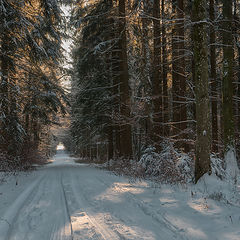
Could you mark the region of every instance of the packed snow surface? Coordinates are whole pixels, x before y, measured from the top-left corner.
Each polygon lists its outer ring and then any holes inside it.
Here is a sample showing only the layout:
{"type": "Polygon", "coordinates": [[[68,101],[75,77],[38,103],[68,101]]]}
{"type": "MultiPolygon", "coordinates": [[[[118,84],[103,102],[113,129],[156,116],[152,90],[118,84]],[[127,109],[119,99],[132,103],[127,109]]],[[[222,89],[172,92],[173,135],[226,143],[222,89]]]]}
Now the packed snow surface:
{"type": "MultiPolygon", "coordinates": [[[[225,187],[213,178],[206,178],[196,186],[178,186],[162,185],[147,181],[130,182],[127,178],[116,176],[108,172],[86,164],[76,164],[72,158],[65,154],[63,150],[59,150],[57,155],[53,158],[51,163],[44,167],[39,167],[37,171],[31,173],[8,177],[5,182],[0,184],[0,240],[100,240],[118,240],[122,239],[137,240],[186,240],[218,240],[240,240],[240,209],[236,199],[231,203],[226,200],[225,187]]],[[[240,188],[237,184],[235,190],[227,186],[229,195],[235,191],[234,196],[239,193],[240,188]]]]}

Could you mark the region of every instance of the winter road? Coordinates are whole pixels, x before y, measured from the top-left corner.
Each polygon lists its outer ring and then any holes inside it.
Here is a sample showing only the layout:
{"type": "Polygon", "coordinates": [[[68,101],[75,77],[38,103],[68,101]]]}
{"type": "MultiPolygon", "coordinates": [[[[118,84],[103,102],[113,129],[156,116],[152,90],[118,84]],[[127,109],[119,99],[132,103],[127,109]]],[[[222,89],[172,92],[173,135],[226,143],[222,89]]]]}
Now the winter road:
{"type": "Polygon", "coordinates": [[[239,226],[240,216],[239,208],[227,204],[204,198],[201,194],[191,195],[195,188],[186,189],[168,185],[155,186],[153,182],[143,182],[130,183],[125,177],[119,177],[105,171],[86,164],[77,164],[66,154],[58,152],[51,163],[28,174],[21,174],[15,177],[11,175],[5,183],[0,184],[0,240],[132,240],[208,240],[212,239],[223,240],[240,240],[239,226]]]}
{"type": "MultiPolygon", "coordinates": [[[[116,177],[98,169],[82,164],[75,164],[71,158],[65,154],[57,154],[52,164],[37,171],[36,178],[18,195],[14,201],[5,212],[2,219],[8,219],[0,224],[1,240],[90,240],[101,240],[134,239],[138,240],[143,239],[175,239],[175,234],[168,228],[159,232],[159,222],[154,219],[134,197],[128,190],[125,184],[121,183],[121,180],[117,182],[112,182],[116,177]]],[[[136,189],[136,191],[141,191],[141,189],[136,189]]]]}

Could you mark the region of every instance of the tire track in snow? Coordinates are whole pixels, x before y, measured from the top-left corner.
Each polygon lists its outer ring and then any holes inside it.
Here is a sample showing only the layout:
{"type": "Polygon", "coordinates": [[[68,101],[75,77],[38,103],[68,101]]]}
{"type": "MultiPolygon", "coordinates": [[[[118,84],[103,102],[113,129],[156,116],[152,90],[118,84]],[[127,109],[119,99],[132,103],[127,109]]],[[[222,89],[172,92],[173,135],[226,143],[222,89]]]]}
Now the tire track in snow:
{"type": "Polygon", "coordinates": [[[8,231],[7,235],[3,239],[0,235],[0,240],[4,239],[9,240],[72,240],[70,222],[63,189],[61,183],[61,169],[55,168],[57,169],[46,169],[43,176],[41,177],[41,181],[35,182],[31,187],[32,191],[27,195],[26,191],[22,192],[26,195],[24,198],[23,204],[17,206],[18,212],[8,231]]]}
{"type": "Polygon", "coordinates": [[[63,173],[61,173],[61,178],[60,183],[61,181],[61,186],[64,198],[65,206],[67,214],[67,215],[69,222],[71,233],[71,240],[73,240],[73,230],[72,226],[71,217],[68,204],[66,194],[66,192],[64,188],[63,181],[63,173]]]}
{"type": "Polygon", "coordinates": [[[174,225],[168,220],[166,218],[164,215],[158,212],[152,211],[148,204],[141,200],[136,198],[135,195],[129,192],[124,191],[122,186],[118,185],[113,188],[114,187],[108,185],[108,184],[98,177],[96,179],[107,187],[110,188],[112,188],[113,191],[117,192],[121,192],[125,194],[129,200],[130,201],[132,201],[145,215],[149,216],[156,222],[161,224],[168,230],[170,230],[170,234],[174,234],[173,238],[174,237],[175,239],[190,240],[185,236],[181,235],[183,231],[174,225]]]}
{"type": "MultiPolygon", "coordinates": [[[[126,239],[122,237],[121,237],[115,233],[115,232],[110,229],[109,229],[107,225],[103,223],[98,221],[94,215],[94,213],[91,209],[90,205],[87,202],[82,196],[84,193],[84,189],[80,189],[83,191],[79,191],[79,181],[77,181],[76,177],[76,175],[74,179],[73,174],[70,173],[71,177],[70,182],[71,183],[67,186],[69,191],[72,193],[68,195],[71,196],[75,199],[70,200],[78,204],[78,217],[84,217],[85,220],[88,221],[89,225],[89,231],[90,231],[94,230],[92,229],[93,227],[95,232],[96,230],[96,234],[91,233],[92,237],[88,239],[100,240],[104,239],[105,240],[117,240],[126,239]],[[78,184],[78,187],[76,187],[76,184],[78,184]],[[80,194],[76,193],[80,192],[80,194]]],[[[88,238],[83,238],[83,240],[88,240],[86,239],[88,238]]],[[[71,218],[74,218],[73,214],[71,218]]],[[[74,227],[73,229],[73,234],[74,232],[74,227]]],[[[75,238],[78,239],[80,238],[75,238]]]]}
{"type": "Polygon", "coordinates": [[[42,176],[41,176],[37,179],[23,191],[8,209],[4,214],[5,215],[1,218],[6,222],[0,222],[0,230],[1,234],[0,239],[1,240],[9,239],[9,236],[11,232],[11,229],[18,216],[21,209],[24,205],[27,200],[33,195],[33,193],[37,191],[36,187],[39,184],[43,181],[45,175],[44,175],[42,176]]]}
{"type": "Polygon", "coordinates": [[[38,210],[42,210],[35,204],[38,203],[44,198],[43,189],[45,189],[48,182],[48,180],[46,177],[46,173],[42,178],[42,179],[38,184],[33,191],[28,197],[23,205],[19,209],[19,211],[14,221],[8,234],[8,240],[11,239],[22,239],[26,240],[30,238],[28,236],[33,230],[35,225],[39,224],[38,223],[37,221],[34,221],[36,217],[40,218],[43,214],[44,213],[38,210]]]}
{"type": "MultiPolygon", "coordinates": [[[[107,184],[101,178],[93,174],[90,179],[89,177],[83,178],[78,175],[76,183],[80,183],[76,187],[77,190],[82,192],[81,197],[84,201],[89,202],[88,205],[92,213],[97,213],[100,209],[104,217],[101,217],[100,222],[104,221],[104,225],[118,236],[117,240],[118,239],[125,240],[144,240],[142,239],[148,240],[159,239],[157,240],[171,239],[175,239],[174,234],[167,229],[163,228],[163,232],[169,237],[166,238],[160,234],[156,236],[153,232],[151,228],[146,228],[146,232],[144,225],[145,224],[139,225],[139,219],[145,218],[143,217],[148,215],[138,210],[139,206],[136,204],[131,204],[132,200],[126,195],[126,199],[122,198],[125,194],[125,191],[123,191],[124,194],[118,191],[111,192],[113,184],[116,182],[111,179],[107,184]],[[103,199],[99,198],[98,199],[92,198],[91,199],[91,195],[96,196],[95,189],[99,189],[98,195],[102,191],[103,194],[106,194],[107,200],[112,201],[113,199],[113,205],[107,205],[104,199],[104,195],[102,195],[103,199]],[[137,209],[135,210],[141,213],[141,214],[136,217],[130,209],[137,209]],[[112,195],[114,197],[111,199],[112,195]]],[[[149,218],[148,221],[154,224],[155,227],[159,227],[159,222],[153,221],[149,218]]],[[[152,218],[152,216],[147,216],[152,218]]]]}

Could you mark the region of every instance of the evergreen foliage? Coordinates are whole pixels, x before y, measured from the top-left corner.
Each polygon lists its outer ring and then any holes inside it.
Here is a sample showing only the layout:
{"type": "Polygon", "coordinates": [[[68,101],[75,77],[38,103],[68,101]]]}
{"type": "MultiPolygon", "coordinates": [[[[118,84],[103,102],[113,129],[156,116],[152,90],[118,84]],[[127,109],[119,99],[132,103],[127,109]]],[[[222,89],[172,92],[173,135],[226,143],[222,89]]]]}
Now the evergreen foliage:
{"type": "Polygon", "coordinates": [[[34,146],[36,151],[39,150],[40,139],[39,135],[46,130],[43,129],[54,122],[54,117],[60,109],[63,114],[65,111],[66,96],[64,91],[60,86],[59,78],[60,74],[59,65],[62,57],[61,50],[61,12],[59,6],[59,2],[54,0],[44,0],[32,1],[22,0],[18,1],[2,0],[0,2],[1,31],[0,40],[1,50],[0,48],[1,78],[0,91],[1,95],[0,102],[0,135],[1,139],[0,146],[0,151],[16,157],[21,156],[24,162],[26,152],[25,147],[34,146]]]}
{"type": "Polygon", "coordinates": [[[166,142],[173,145],[178,152],[184,152],[190,155],[194,152],[195,164],[195,182],[206,173],[211,173],[210,152],[214,152],[225,161],[223,157],[230,148],[235,155],[235,140],[239,146],[239,140],[234,131],[239,134],[239,58],[239,22],[240,6],[237,0],[219,2],[210,0],[209,7],[206,0],[184,1],[186,0],[123,1],[100,0],[94,1],[75,1],[72,15],[75,31],[74,38],[72,88],[72,122],[71,129],[76,145],[76,152],[83,156],[92,159],[99,155],[97,149],[101,148],[104,153],[108,152],[108,159],[122,157],[127,160],[130,156],[136,160],[140,160],[146,149],[155,149],[159,153],[163,151],[166,142]]]}
{"type": "MultiPolygon", "coordinates": [[[[107,137],[107,130],[109,125],[111,125],[112,105],[114,98],[112,95],[112,82],[109,59],[110,51],[114,41],[111,37],[111,32],[112,26],[110,26],[112,5],[105,1],[101,1],[85,16],[83,16],[81,23],[83,25],[80,38],[75,43],[77,47],[74,51],[73,57],[74,61],[73,93],[72,110],[73,119],[72,120],[72,131],[76,145],[80,148],[84,146],[96,148],[95,143],[97,141],[106,141],[107,137]],[[90,16],[92,16],[99,16],[96,18],[90,16]]],[[[77,20],[77,15],[74,16],[77,20]]],[[[77,13],[82,11],[77,11],[77,13]]]]}

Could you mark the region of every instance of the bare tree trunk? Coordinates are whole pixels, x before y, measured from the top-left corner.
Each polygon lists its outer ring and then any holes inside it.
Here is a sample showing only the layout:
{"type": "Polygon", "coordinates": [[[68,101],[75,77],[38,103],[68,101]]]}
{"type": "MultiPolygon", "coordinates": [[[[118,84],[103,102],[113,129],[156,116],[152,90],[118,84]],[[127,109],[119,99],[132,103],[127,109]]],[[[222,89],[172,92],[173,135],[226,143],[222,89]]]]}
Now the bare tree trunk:
{"type": "MultiPolygon", "coordinates": [[[[167,124],[169,119],[168,100],[168,89],[167,70],[167,58],[166,39],[166,28],[164,23],[165,17],[165,7],[164,0],[162,0],[161,3],[161,9],[162,27],[162,68],[162,72],[163,90],[163,115],[164,117],[163,122],[166,124],[167,124]]],[[[165,136],[168,136],[169,134],[169,126],[164,124],[164,128],[163,132],[165,136]]]]}
{"type": "Polygon", "coordinates": [[[217,85],[216,64],[216,49],[215,45],[216,39],[214,26],[215,16],[215,10],[214,8],[215,0],[210,0],[209,13],[211,22],[210,29],[210,80],[211,84],[212,110],[212,151],[214,152],[218,152],[218,121],[217,117],[218,113],[217,104],[218,100],[217,85]]]}
{"type": "Polygon", "coordinates": [[[233,66],[234,62],[233,41],[233,33],[232,22],[233,18],[232,13],[232,1],[223,0],[223,21],[222,25],[223,33],[222,32],[223,38],[223,81],[222,85],[223,103],[223,121],[224,127],[223,125],[224,131],[224,155],[226,166],[231,172],[230,174],[235,175],[235,171],[237,171],[236,157],[235,148],[235,140],[234,129],[233,106],[233,66]]]}
{"type": "Polygon", "coordinates": [[[141,20],[143,29],[142,32],[142,40],[143,58],[142,62],[143,66],[143,74],[142,72],[144,84],[144,91],[145,105],[145,109],[144,107],[146,117],[145,118],[145,131],[146,139],[145,143],[148,145],[152,144],[151,143],[152,126],[151,111],[151,101],[148,100],[148,97],[151,96],[151,75],[150,77],[151,65],[149,60],[151,52],[150,54],[149,37],[149,29],[148,25],[149,23],[149,19],[145,17],[148,14],[150,6],[150,2],[149,0],[145,0],[143,3],[143,7],[144,15],[141,20]]]}
{"type": "MultiPolygon", "coordinates": [[[[173,119],[176,124],[174,125],[175,131],[174,131],[176,135],[180,135],[177,137],[185,139],[187,137],[185,132],[187,127],[187,118],[186,97],[185,99],[186,91],[186,84],[185,61],[185,49],[184,42],[185,38],[184,29],[184,0],[173,0],[173,12],[175,20],[175,25],[173,31],[173,39],[172,43],[173,51],[172,55],[173,61],[173,102],[173,119]]],[[[187,143],[181,140],[177,146],[184,147],[187,151],[187,143]]]]}
{"type": "Polygon", "coordinates": [[[211,139],[211,128],[210,105],[208,91],[209,86],[208,75],[208,58],[207,35],[207,25],[205,21],[207,17],[206,10],[206,0],[194,0],[193,5],[193,32],[194,52],[195,74],[196,111],[197,129],[196,151],[195,168],[195,182],[197,182],[201,176],[202,176],[206,173],[211,171],[210,161],[211,139]]]}
{"type": "Polygon", "coordinates": [[[161,38],[160,17],[160,0],[154,0],[153,5],[153,23],[154,39],[153,46],[154,50],[153,63],[153,83],[152,81],[153,94],[153,141],[155,145],[157,150],[161,149],[160,148],[160,138],[163,134],[162,127],[161,125],[163,121],[162,116],[162,91],[161,70],[161,38]]]}
{"type": "MultiPolygon", "coordinates": [[[[120,142],[120,122],[119,124],[120,118],[119,120],[120,112],[120,92],[119,94],[120,88],[120,77],[119,79],[120,71],[120,66],[119,61],[120,63],[119,55],[119,51],[120,51],[119,47],[119,43],[115,40],[111,53],[111,67],[113,87],[112,93],[113,93],[114,98],[112,106],[112,120],[114,125],[113,126],[113,135],[114,153],[113,151],[114,158],[116,158],[120,156],[121,149],[120,142]]],[[[117,39],[119,36],[118,22],[113,20],[113,25],[114,27],[112,39],[117,39]]]]}
{"type": "Polygon", "coordinates": [[[113,144],[113,130],[112,126],[109,126],[108,129],[108,160],[114,159],[113,158],[113,151],[114,153],[113,144]]]}
{"type": "Polygon", "coordinates": [[[236,136],[236,149],[238,162],[240,163],[240,158],[239,160],[240,152],[240,105],[239,101],[240,95],[240,30],[240,26],[239,5],[240,7],[239,2],[237,5],[237,0],[234,0],[233,2],[234,12],[233,18],[234,16],[234,27],[233,31],[235,38],[235,42],[237,53],[236,60],[236,81],[237,83],[235,88],[235,92],[236,98],[234,106],[235,110],[234,114],[236,119],[235,118],[236,136]]]}
{"type": "Polygon", "coordinates": [[[120,77],[119,75],[120,83],[120,112],[123,119],[123,122],[121,126],[121,135],[120,139],[121,147],[121,151],[120,155],[125,158],[131,158],[132,156],[132,135],[131,124],[129,123],[130,119],[130,109],[131,105],[130,94],[129,83],[128,66],[127,51],[126,28],[126,21],[125,4],[125,0],[119,0],[119,33],[120,35],[119,42],[120,52],[119,50],[120,70],[120,77]]]}
{"type": "Polygon", "coordinates": [[[10,64],[8,55],[10,50],[10,40],[8,36],[8,34],[4,34],[4,31],[3,33],[0,40],[2,50],[3,50],[0,57],[1,68],[0,69],[1,74],[0,91],[0,150],[3,151],[8,151],[8,145],[10,144],[9,140],[10,140],[8,135],[9,119],[9,105],[10,101],[9,96],[9,72],[10,64]]]}

